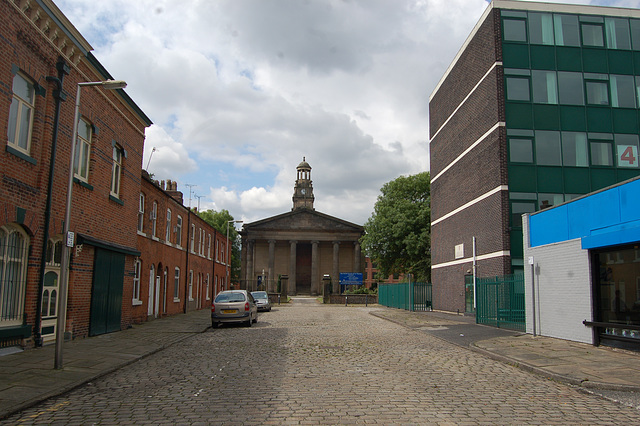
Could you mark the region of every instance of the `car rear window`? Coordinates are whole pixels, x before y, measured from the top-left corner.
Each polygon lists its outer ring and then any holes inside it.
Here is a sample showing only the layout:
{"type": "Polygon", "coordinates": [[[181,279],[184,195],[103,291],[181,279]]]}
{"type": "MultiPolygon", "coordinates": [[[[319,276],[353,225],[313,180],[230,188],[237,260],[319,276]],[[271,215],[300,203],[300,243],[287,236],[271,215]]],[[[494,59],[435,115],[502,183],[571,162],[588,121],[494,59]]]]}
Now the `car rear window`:
{"type": "Polygon", "coordinates": [[[244,294],[240,293],[224,293],[220,294],[216,297],[214,302],[218,303],[225,302],[244,302],[245,298],[244,294]]]}
{"type": "Polygon", "coordinates": [[[268,297],[266,292],[253,292],[251,293],[254,298],[261,299],[267,299],[268,297]]]}

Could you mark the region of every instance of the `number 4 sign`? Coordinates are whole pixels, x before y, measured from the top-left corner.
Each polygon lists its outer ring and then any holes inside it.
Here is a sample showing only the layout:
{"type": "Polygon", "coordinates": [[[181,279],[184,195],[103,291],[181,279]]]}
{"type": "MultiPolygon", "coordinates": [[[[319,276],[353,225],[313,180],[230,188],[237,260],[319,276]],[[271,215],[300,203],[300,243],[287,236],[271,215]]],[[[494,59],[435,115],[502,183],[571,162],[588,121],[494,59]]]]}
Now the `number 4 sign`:
{"type": "Polygon", "coordinates": [[[633,145],[617,145],[618,167],[638,167],[638,150],[637,146],[633,145]]]}

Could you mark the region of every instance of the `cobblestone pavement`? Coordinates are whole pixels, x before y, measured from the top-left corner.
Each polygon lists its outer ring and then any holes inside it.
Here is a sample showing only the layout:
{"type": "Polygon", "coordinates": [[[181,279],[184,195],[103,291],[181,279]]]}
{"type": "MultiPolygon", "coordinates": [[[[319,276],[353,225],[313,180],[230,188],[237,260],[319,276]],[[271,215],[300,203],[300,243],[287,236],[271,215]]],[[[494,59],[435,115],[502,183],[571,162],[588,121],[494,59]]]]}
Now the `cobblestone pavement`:
{"type": "Polygon", "coordinates": [[[640,411],[577,390],[570,386],[545,379],[424,333],[369,315],[372,308],[326,306],[309,299],[306,304],[298,300],[290,306],[274,307],[272,312],[261,314],[258,323],[250,328],[229,326],[199,334],[77,389],[6,419],[3,424],[343,424],[370,423],[393,424],[640,424],[640,411]]]}

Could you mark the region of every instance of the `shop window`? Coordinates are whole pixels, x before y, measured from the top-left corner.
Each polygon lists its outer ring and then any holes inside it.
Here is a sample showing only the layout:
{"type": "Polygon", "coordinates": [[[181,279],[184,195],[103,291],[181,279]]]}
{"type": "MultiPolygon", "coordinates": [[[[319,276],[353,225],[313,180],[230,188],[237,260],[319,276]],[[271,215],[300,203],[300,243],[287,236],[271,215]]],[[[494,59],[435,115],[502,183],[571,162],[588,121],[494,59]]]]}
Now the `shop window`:
{"type": "Polygon", "coordinates": [[[516,101],[530,101],[530,95],[529,78],[525,77],[506,76],[506,89],[507,100],[516,101]]]}
{"type": "Polygon", "coordinates": [[[553,104],[558,104],[558,99],[556,73],[553,71],[545,71],[533,70],[532,75],[533,99],[534,103],[553,104]]]}
{"type": "Polygon", "coordinates": [[[625,75],[610,75],[611,102],[611,106],[625,108],[636,108],[636,100],[634,78],[633,76],[625,75]]]}
{"type": "Polygon", "coordinates": [[[593,23],[589,23],[581,22],[582,38],[582,42],[583,46],[604,47],[603,27],[601,24],[593,23]]]}
{"type": "Polygon", "coordinates": [[[587,138],[585,133],[575,132],[562,132],[562,149],[563,165],[567,166],[584,167],[588,167],[587,138]]]}
{"type": "Polygon", "coordinates": [[[503,21],[503,26],[504,40],[507,41],[523,42],[527,42],[526,26],[526,22],[524,19],[520,19],[505,18],[503,21]]]}
{"type": "Polygon", "coordinates": [[[554,17],[554,25],[555,43],[559,46],[580,46],[578,18],[576,15],[564,15],[556,14],[554,17]]]}
{"type": "Polygon", "coordinates": [[[631,168],[638,168],[638,143],[638,135],[634,134],[615,134],[615,144],[616,162],[618,167],[631,168]]]}
{"type": "Polygon", "coordinates": [[[530,43],[533,44],[554,45],[554,40],[553,19],[551,13],[541,13],[531,12],[528,16],[530,43]]]}
{"type": "Polygon", "coordinates": [[[510,154],[510,162],[533,163],[533,144],[531,139],[509,138],[510,154]]]}
{"type": "Polygon", "coordinates": [[[558,72],[557,76],[558,84],[558,99],[560,104],[567,105],[584,105],[584,92],[583,88],[584,86],[582,74],[577,72],[558,72]]]}
{"type": "Polygon", "coordinates": [[[605,17],[605,28],[607,47],[611,49],[624,49],[628,50],[631,49],[631,45],[629,23],[628,19],[621,18],[605,17]]]}
{"type": "Polygon", "coordinates": [[[541,165],[558,166],[562,165],[562,157],[560,139],[560,133],[555,131],[535,131],[535,142],[536,164],[541,165]]]}

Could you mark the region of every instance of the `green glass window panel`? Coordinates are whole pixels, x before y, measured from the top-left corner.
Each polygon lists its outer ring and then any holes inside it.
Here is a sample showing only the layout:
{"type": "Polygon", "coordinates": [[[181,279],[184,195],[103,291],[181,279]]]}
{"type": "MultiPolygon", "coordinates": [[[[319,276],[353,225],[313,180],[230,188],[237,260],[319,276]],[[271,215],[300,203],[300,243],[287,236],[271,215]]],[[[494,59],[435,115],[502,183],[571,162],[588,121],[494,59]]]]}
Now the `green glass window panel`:
{"type": "Polygon", "coordinates": [[[585,85],[586,89],[587,97],[587,103],[591,105],[609,105],[608,86],[607,81],[586,81],[585,85]]]}
{"type": "Polygon", "coordinates": [[[582,72],[582,54],[581,49],[577,48],[569,47],[556,47],[556,53],[557,69],[563,71],[571,71],[582,72]]]}
{"type": "Polygon", "coordinates": [[[541,165],[552,165],[557,166],[562,165],[561,147],[560,138],[560,132],[554,131],[535,131],[535,142],[536,164],[541,165]]]}
{"type": "Polygon", "coordinates": [[[604,73],[608,73],[608,58],[606,50],[600,49],[582,49],[582,57],[583,69],[585,72],[604,73]]]}
{"type": "Polygon", "coordinates": [[[570,15],[554,14],[554,23],[555,43],[559,46],[580,46],[579,26],[577,15],[570,15]]]}
{"type": "Polygon", "coordinates": [[[509,170],[509,186],[510,190],[518,192],[537,192],[536,183],[536,166],[518,165],[510,165],[509,170]]]}
{"type": "Polygon", "coordinates": [[[563,194],[563,190],[562,167],[542,167],[538,167],[537,174],[537,188],[539,193],[554,193],[563,194]]]}
{"type": "Polygon", "coordinates": [[[512,162],[531,163],[533,162],[533,152],[532,139],[509,138],[510,156],[509,160],[512,162]]]}
{"type": "Polygon", "coordinates": [[[529,50],[528,45],[524,44],[504,43],[503,46],[503,66],[507,68],[530,68],[529,54],[529,50]]]}
{"type": "Polygon", "coordinates": [[[542,210],[549,207],[560,204],[564,202],[564,194],[560,193],[538,193],[538,210],[542,210]]]}
{"type": "MultiPolygon", "coordinates": [[[[523,240],[523,235],[521,231],[514,231],[510,233],[510,254],[512,258],[512,263],[515,257],[519,259],[523,258],[524,252],[523,254],[524,249],[523,240]]],[[[518,270],[522,270],[521,266],[518,270]]]]}
{"type": "Polygon", "coordinates": [[[590,148],[591,164],[595,166],[613,166],[613,161],[612,144],[608,142],[594,141],[590,141],[590,148]]]}
{"type": "Polygon", "coordinates": [[[526,200],[533,201],[537,200],[537,195],[536,193],[532,193],[514,192],[510,191],[509,196],[510,200],[526,200]]]}
{"type": "Polygon", "coordinates": [[[531,104],[521,104],[508,102],[505,107],[506,123],[507,127],[531,129],[533,126],[533,113],[531,104]]]}
{"type": "Polygon", "coordinates": [[[612,185],[616,183],[616,173],[614,169],[591,169],[591,191],[596,191],[600,189],[605,188],[612,185]]]}
{"type": "Polygon", "coordinates": [[[562,132],[561,136],[562,138],[562,146],[563,166],[588,167],[588,162],[587,139],[586,133],[578,132],[562,132]]]}
{"type": "Polygon", "coordinates": [[[614,139],[615,147],[616,163],[618,167],[625,168],[638,168],[639,161],[638,160],[638,134],[616,134],[614,139]]]}
{"type": "Polygon", "coordinates": [[[557,104],[558,100],[557,87],[556,73],[552,71],[532,70],[532,77],[533,99],[534,103],[553,104],[557,104]]]}
{"type": "Polygon", "coordinates": [[[570,201],[574,199],[578,198],[586,194],[582,193],[579,193],[581,194],[564,194],[564,196],[565,202],[570,201]]]}
{"type": "Polygon", "coordinates": [[[618,169],[617,172],[617,182],[622,182],[636,177],[640,175],[640,170],[636,169],[618,169]]]}
{"type": "Polygon", "coordinates": [[[635,19],[631,19],[630,22],[630,32],[632,43],[632,48],[635,50],[640,50],[640,20],[635,19]]]}
{"type": "Polygon", "coordinates": [[[584,105],[584,93],[583,89],[584,85],[582,77],[582,73],[576,72],[568,72],[560,71],[557,73],[558,87],[558,100],[560,104],[571,105],[584,105]]]}
{"type": "MultiPolygon", "coordinates": [[[[587,168],[571,168],[567,167],[563,169],[563,175],[564,189],[565,193],[584,194],[590,192],[590,183],[589,176],[591,171],[587,168]]],[[[565,195],[565,200],[568,200],[566,194],[565,195]]]]}
{"type": "Polygon", "coordinates": [[[539,129],[550,130],[560,130],[559,121],[559,107],[555,105],[533,105],[534,120],[534,124],[535,128],[539,129]]]}
{"type": "Polygon", "coordinates": [[[626,108],[636,108],[636,101],[634,77],[629,75],[610,75],[609,83],[611,92],[611,104],[613,107],[626,108]]]}
{"type": "Polygon", "coordinates": [[[522,19],[517,19],[503,18],[503,36],[505,41],[527,42],[526,31],[526,21],[522,19]]]}
{"type": "Polygon", "coordinates": [[[586,130],[587,126],[586,122],[585,109],[584,107],[577,107],[563,106],[559,108],[560,114],[560,125],[563,130],[572,131],[582,131],[586,130]]]}
{"type": "Polygon", "coordinates": [[[605,30],[607,45],[608,48],[613,49],[631,49],[631,44],[629,22],[627,19],[623,18],[605,17],[605,30]]]}
{"type": "Polygon", "coordinates": [[[600,47],[604,47],[603,26],[598,24],[582,22],[581,24],[582,36],[582,46],[600,47]]]}
{"type": "Polygon", "coordinates": [[[640,129],[638,125],[637,114],[637,110],[627,109],[615,109],[611,111],[613,122],[613,131],[616,133],[636,133],[640,132],[640,129]]]}
{"type": "Polygon", "coordinates": [[[551,46],[534,45],[530,46],[531,63],[531,67],[536,69],[545,70],[555,70],[557,67],[556,63],[555,48],[551,46]]]}
{"type": "Polygon", "coordinates": [[[523,78],[519,77],[507,76],[506,79],[506,94],[508,100],[523,101],[530,101],[530,97],[529,78],[523,78]]]}
{"type": "Polygon", "coordinates": [[[508,136],[522,136],[531,137],[531,139],[534,135],[534,131],[530,129],[517,129],[507,128],[506,132],[508,136]]]}
{"type": "Polygon", "coordinates": [[[527,213],[532,213],[536,211],[536,202],[527,202],[515,201],[511,203],[511,226],[519,228],[522,226],[522,214],[527,213]]]}
{"type": "Polygon", "coordinates": [[[631,75],[634,73],[633,58],[633,51],[611,50],[607,52],[609,73],[614,74],[624,74],[631,75]]]}
{"type": "Polygon", "coordinates": [[[530,43],[533,44],[554,45],[554,39],[553,18],[550,13],[545,13],[529,12],[528,17],[530,43]]]}
{"type": "Polygon", "coordinates": [[[613,131],[612,127],[611,110],[610,108],[594,107],[586,107],[587,126],[587,130],[593,132],[609,132],[609,133],[613,131]]]}

